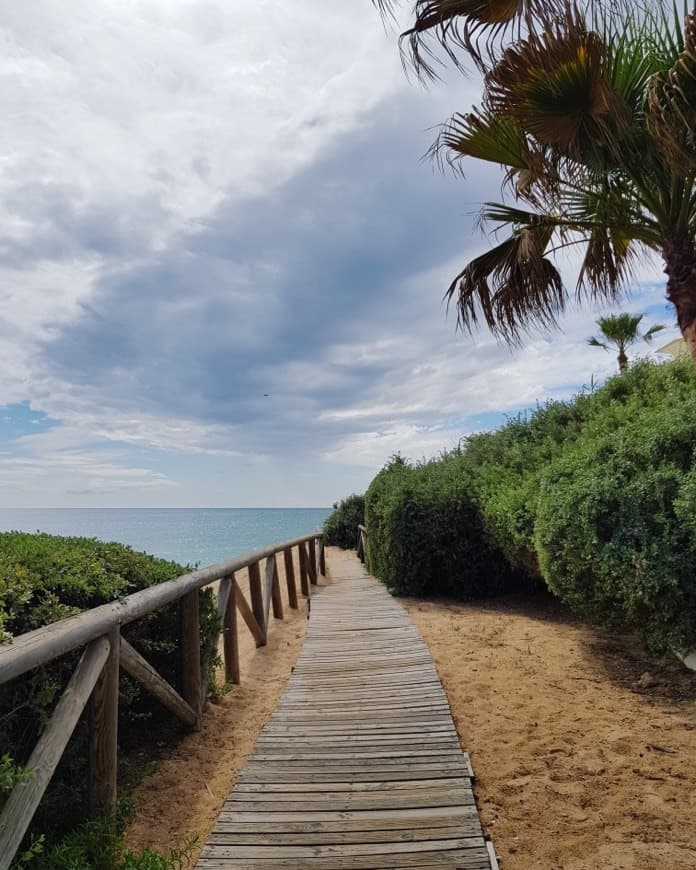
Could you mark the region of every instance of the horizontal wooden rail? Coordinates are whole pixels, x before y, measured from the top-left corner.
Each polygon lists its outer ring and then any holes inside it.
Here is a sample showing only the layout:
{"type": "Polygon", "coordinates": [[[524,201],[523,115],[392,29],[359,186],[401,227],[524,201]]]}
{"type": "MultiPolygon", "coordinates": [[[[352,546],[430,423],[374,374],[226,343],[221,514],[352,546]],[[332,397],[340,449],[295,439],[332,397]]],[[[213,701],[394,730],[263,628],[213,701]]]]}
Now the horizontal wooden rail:
{"type": "Polygon", "coordinates": [[[237,610],[259,646],[266,645],[271,609],[275,619],[284,619],[277,556],[283,553],[289,606],[296,610],[298,602],[292,551],[297,548],[302,592],[307,599],[320,574],[326,574],[322,534],[313,533],[222,563],[201,569],[22,635],[0,646],[0,685],[72,651],[86,647],[77,666],[27,764],[29,778],[15,787],[0,813],[0,870],[8,869],[78,721],[89,704],[90,754],[88,789],[92,813],[112,813],[116,799],[118,698],[119,667],[128,673],[190,730],[200,729],[206,682],[201,672],[199,590],[219,580],[217,608],[222,631],[226,680],[240,683],[237,610]],[[162,677],[120,634],[121,627],[178,601],[180,613],[181,694],[162,677]],[[246,599],[234,575],[248,568],[251,604],[246,599]],[[263,579],[260,564],[265,560],[263,579]]]}
{"type": "Polygon", "coordinates": [[[0,645],[0,685],[29,670],[85,645],[92,640],[106,634],[116,625],[125,625],[181,599],[194,589],[200,589],[228,575],[252,566],[284,549],[302,545],[321,536],[316,534],[297,538],[229,561],[204,568],[132,594],[117,602],[106,604],[16,637],[12,642],[0,645]]]}

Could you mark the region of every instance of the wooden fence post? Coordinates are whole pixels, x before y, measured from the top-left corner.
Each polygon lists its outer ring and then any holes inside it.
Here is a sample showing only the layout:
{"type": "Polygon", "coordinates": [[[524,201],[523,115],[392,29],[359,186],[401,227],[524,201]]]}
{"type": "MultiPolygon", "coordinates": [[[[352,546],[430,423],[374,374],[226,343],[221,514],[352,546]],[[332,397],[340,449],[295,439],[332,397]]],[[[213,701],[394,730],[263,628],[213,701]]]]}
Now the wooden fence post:
{"type": "Polygon", "coordinates": [[[308,561],[307,552],[304,543],[300,543],[298,546],[300,571],[300,581],[302,594],[307,597],[310,597],[310,588],[308,580],[308,561]]]}
{"type": "Polygon", "coordinates": [[[323,537],[319,539],[320,568],[321,575],[326,577],[326,567],[325,550],[324,541],[323,537]]]}
{"type": "Polygon", "coordinates": [[[278,572],[276,555],[274,554],[272,558],[273,572],[272,578],[271,597],[274,618],[284,620],[284,612],[282,598],[279,581],[279,576],[278,572]]]}
{"type": "Polygon", "coordinates": [[[117,748],[119,681],[120,629],[117,625],[107,636],[110,646],[109,655],[90,697],[89,708],[89,727],[88,800],[89,811],[92,818],[102,815],[109,815],[115,808],[117,796],[117,748]]]}
{"type": "Polygon", "coordinates": [[[308,561],[308,569],[311,585],[317,585],[318,580],[317,575],[316,548],[316,542],[313,538],[308,541],[309,554],[308,561]]]}
{"type": "Polygon", "coordinates": [[[201,726],[202,705],[201,686],[200,626],[199,611],[199,590],[195,589],[181,598],[181,640],[182,696],[196,713],[196,723],[192,729],[199,732],[201,726]]]}
{"type": "Polygon", "coordinates": [[[226,597],[226,604],[223,615],[223,644],[226,681],[236,685],[240,684],[240,666],[239,655],[236,592],[236,584],[235,575],[233,574],[221,580],[221,591],[225,587],[223,593],[226,597]]]}
{"type": "Polygon", "coordinates": [[[263,632],[263,642],[258,646],[265,646],[267,642],[267,626],[266,622],[261,577],[259,563],[255,562],[248,567],[249,582],[252,611],[256,621],[263,632]]]}
{"type": "Polygon", "coordinates": [[[298,609],[298,603],[292,549],[288,548],[283,551],[285,571],[289,605],[293,609],[298,609]]]}

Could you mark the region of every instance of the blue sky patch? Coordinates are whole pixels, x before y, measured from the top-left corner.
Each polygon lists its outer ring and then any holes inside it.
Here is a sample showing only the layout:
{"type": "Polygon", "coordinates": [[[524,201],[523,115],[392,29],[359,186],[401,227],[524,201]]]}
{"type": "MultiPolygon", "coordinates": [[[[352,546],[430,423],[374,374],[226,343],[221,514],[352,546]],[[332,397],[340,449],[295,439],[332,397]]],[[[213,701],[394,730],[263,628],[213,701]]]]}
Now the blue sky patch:
{"type": "Polygon", "coordinates": [[[59,425],[59,421],[53,419],[42,412],[32,410],[28,401],[10,404],[0,407],[0,443],[8,443],[14,441],[23,436],[43,433],[59,425]]]}

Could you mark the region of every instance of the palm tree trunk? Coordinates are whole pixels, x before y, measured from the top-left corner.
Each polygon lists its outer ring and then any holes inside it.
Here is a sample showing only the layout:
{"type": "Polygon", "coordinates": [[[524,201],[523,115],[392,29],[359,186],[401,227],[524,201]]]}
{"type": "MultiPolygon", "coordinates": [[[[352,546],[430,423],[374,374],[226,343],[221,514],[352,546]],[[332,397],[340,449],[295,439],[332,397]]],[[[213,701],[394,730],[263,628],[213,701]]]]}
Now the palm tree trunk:
{"type": "Polygon", "coordinates": [[[680,237],[665,240],[663,247],[664,270],[668,277],[666,297],[675,306],[679,326],[692,358],[696,365],[696,245],[693,239],[685,235],[680,237]]]}
{"type": "Polygon", "coordinates": [[[628,360],[627,356],[623,348],[621,348],[618,357],[618,361],[619,371],[622,372],[627,368],[628,360]]]}

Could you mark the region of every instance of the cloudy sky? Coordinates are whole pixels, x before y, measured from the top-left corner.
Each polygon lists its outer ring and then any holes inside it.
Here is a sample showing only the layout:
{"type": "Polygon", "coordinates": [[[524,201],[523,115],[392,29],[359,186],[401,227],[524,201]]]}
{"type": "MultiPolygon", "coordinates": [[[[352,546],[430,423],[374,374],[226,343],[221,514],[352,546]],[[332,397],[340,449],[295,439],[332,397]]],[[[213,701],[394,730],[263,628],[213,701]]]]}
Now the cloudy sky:
{"type": "MultiPolygon", "coordinates": [[[[369,0],[233,3],[216,0],[0,0],[0,90],[2,98],[0,293],[0,506],[323,506],[353,491],[361,491],[391,453],[426,457],[547,397],[564,397],[613,371],[613,356],[585,345],[599,311],[569,311],[560,333],[532,335],[523,350],[510,351],[486,334],[460,335],[440,300],[450,277],[488,242],[474,226],[478,202],[498,197],[499,173],[484,165],[468,165],[466,180],[441,175],[420,158],[432,140],[434,125],[476,100],[477,83],[455,75],[427,91],[404,78],[394,32],[385,31],[369,0]]],[[[648,265],[626,308],[670,325],[664,341],[676,335],[658,263],[648,265]]]]}

